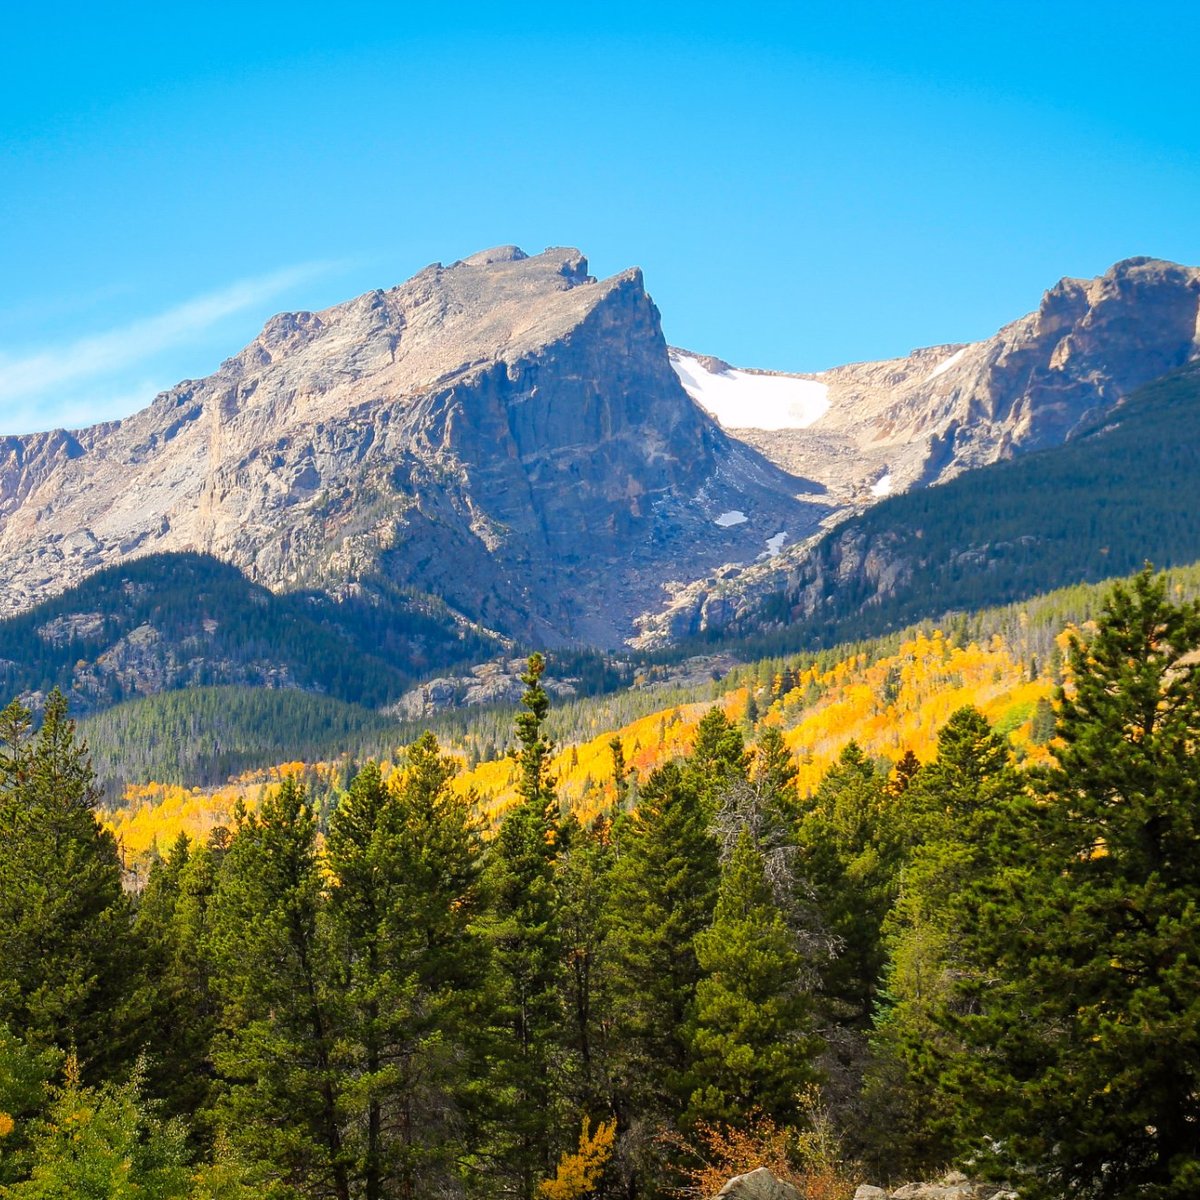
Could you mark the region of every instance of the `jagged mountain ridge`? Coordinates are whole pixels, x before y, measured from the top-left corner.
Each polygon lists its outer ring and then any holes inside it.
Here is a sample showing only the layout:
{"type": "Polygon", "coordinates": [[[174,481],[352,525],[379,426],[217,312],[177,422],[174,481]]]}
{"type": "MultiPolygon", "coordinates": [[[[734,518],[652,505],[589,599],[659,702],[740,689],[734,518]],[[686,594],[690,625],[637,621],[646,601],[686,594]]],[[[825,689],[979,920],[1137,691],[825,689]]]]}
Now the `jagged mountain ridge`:
{"type": "Polygon", "coordinates": [[[1093,414],[1200,350],[1200,270],[1143,258],[1126,260],[1095,281],[1061,280],[1038,309],[982,343],[929,347],[893,362],[852,364],[805,377],[733,369],[718,360],[669,350],[638,269],[595,281],[578,250],[551,250],[531,258],[510,245],[426,269],[405,284],[322,311],[275,316],[253,343],[206,379],[183,382],[125,421],[0,441],[0,611],[20,612],[105,567],[163,551],[211,554],[276,592],[299,591],[386,610],[400,587],[440,598],[450,606],[446,636],[496,629],[525,643],[615,646],[629,639],[647,646],[739,621],[754,598],[784,586],[820,530],[885,495],[947,479],[983,464],[1063,441],[1093,414]],[[734,386],[732,408],[709,404],[737,436],[728,434],[687,396],[711,400],[697,381],[734,386]]]}
{"type": "Polygon", "coordinates": [[[870,507],[758,569],[708,587],[697,586],[676,597],[672,641],[698,634],[784,638],[791,645],[813,647],[883,633],[917,621],[1017,601],[1055,587],[1131,574],[1148,560],[1161,569],[1200,560],[1200,364],[1198,360],[1163,376],[1089,418],[1066,443],[966,472],[938,487],[912,490],[870,507]]]}
{"type": "Polygon", "coordinates": [[[828,511],[819,494],[722,432],[686,395],[671,369],[656,310],[636,268],[597,282],[576,250],[551,250],[531,258],[515,247],[499,247],[445,267],[435,263],[398,288],[373,292],[321,312],[283,314],[271,320],[256,340],[205,380],[183,382],[128,419],[75,431],[6,438],[0,445],[0,604],[10,614],[61,591],[93,570],[151,552],[196,550],[232,564],[271,590],[320,589],[335,596],[371,592],[377,583],[412,585],[441,598],[472,621],[541,644],[619,645],[638,613],[659,603],[664,580],[688,580],[729,560],[753,560],[776,533],[810,531],[828,511]],[[715,519],[735,508],[747,520],[719,525],[715,519]]]}
{"type": "Polygon", "coordinates": [[[740,414],[730,392],[721,420],[726,427],[781,465],[822,482],[843,503],[861,503],[907,489],[945,481],[967,470],[1064,442],[1096,411],[1109,407],[1129,393],[1200,355],[1200,269],[1138,256],[1119,262],[1092,280],[1064,278],[1046,292],[1039,307],[981,342],[924,347],[901,359],[850,364],[807,376],[738,371],[719,360],[673,349],[672,360],[687,386],[689,371],[699,379],[688,390],[704,405],[704,389],[737,378],[751,389],[764,378],[809,387],[823,400],[823,411],[803,422],[771,428],[771,412],[760,426],[740,414]]]}

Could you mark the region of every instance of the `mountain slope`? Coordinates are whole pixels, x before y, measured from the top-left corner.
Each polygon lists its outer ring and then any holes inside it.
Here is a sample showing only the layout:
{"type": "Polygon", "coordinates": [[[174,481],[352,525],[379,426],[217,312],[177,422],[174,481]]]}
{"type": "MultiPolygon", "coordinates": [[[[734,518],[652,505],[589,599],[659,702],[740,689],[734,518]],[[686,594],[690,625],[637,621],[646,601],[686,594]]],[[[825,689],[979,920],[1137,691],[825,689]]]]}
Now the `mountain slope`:
{"type": "Polygon", "coordinates": [[[657,314],[636,268],[596,282],[577,250],[555,250],[530,258],[512,246],[430,267],[405,284],[317,313],[281,314],[252,344],[205,380],[183,382],[125,421],[0,441],[0,606],[17,612],[104,566],[155,550],[213,554],[275,592],[309,588],[340,596],[404,585],[435,594],[473,621],[540,643],[620,644],[636,614],[661,602],[663,581],[692,578],[730,559],[752,560],[781,529],[799,537],[828,511],[818,493],[727,436],[689,400],[669,364],[657,314]],[[748,518],[733,524],[716,520],[734,509],[748,518]]]}
{"type": "Polygon", "coordinates": [[[785,467],[825,483],[833,497],[848,504],[946,480],[972,468],[1064,442],[1089,417],[1147,383],[1200,355],[1200,269],[1144,257],[1123,260],[1093,280],[1063,279],[1046,292],[1037,311],[1016,320],[982,342],[926,347],[903,359],[849,364],[806,377],[734,370],[718,360],[672,350],[672,362],[689,392],[743,439],[785,467]]]}
{"type": "Polygon", "coordinates": [[[728,627],[745,630],[797,623],[813,644],[876,633],[922,618],[1016,600],[1067,583],[1098,580],[1136,570],[1146,559],[1163,568],[1200,558],[1200,362],[1164,376],[1086,424],[1068,444],[963,474],[945,485],[890,498],[829,532],[778,569],[787,572],[785,586],[777,591],[764,579],[763,590],[775,593],[758,602],[741,600],[741,613],[728,627]]]}
{"type": "Polygon", "coordinates": [[[198,554],[158,554],[106,568],[28,612],[0,621],[0,687],[6,695],[20,695],[36,707],[52,685],[61,688],[79,713],[134,697],[204,685],[237,684],[323,692],[350,702],[380,705],[397,698],[414,680],[434,668],[480,658],[501,648],[497,640],[471,627],[428,598],[394,591],[385,605],[350,596],[337,603],[319,594],[276,595],[247,579],[233,566],[198,554]]]}

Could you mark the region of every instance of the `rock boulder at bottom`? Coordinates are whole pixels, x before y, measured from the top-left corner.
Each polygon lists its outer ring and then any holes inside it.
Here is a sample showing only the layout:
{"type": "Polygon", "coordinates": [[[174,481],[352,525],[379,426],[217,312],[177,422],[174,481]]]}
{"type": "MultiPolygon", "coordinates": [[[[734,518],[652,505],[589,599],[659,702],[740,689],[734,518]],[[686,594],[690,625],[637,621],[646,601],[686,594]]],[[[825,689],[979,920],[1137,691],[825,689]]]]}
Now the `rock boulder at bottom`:
{"type": "Polygon", "coordinates": [[[796,1188],[789,1183],[777,1179],[769,1169],[763,1167],[733,1178],[720,1190],[717,1200],[724,1198],[728,1200],[801,1200],[800,1195],[796,1188]]]}

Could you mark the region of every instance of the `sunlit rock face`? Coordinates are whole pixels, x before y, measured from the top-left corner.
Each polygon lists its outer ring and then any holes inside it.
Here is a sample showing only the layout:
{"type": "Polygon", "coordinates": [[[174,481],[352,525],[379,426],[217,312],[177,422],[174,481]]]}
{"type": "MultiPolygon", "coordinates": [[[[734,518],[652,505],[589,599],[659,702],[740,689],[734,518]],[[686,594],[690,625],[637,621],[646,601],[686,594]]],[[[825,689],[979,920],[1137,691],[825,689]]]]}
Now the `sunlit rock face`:
{"type": "Polygon", "coordinates": [[[195,550],[214,554],[273,590],[315,589],[335,594],[383,581],[438,595],[472,620],[537,643],[620,644],[639,613],[662,605],[665,581],[694,579],[723,562],[753,560],[779,530],[810,531],[828,510],[819,493],[798,501],[807,488],[722,431],[686,394],[670,364],[656,309],[636,268],[596,281],[579,251],[555,249],[533,256],[502,246],[448,266],[432,265],[398,288],[368,294],[321,312],[273,317],[256,340],[204,380],[183,382],[128,419],[81,430],[5,438],[0,452],[0,611],[14,613],[64,589],[98,567],[154,551],[195,550]],[[735,509],[748,518],[732,526],[715,518],[735,509]]]}
{"type": "Polygon", "coordinates": [[[727,428],[779,464],[824,484],[831,498],[846,503],[867,503],[893,492],[943,481],[966,470],[1026,451],[1061,444],[1084,421],[1137,388],[1200,355],[1200,269],[1149,258],[1131,258],[1092,280],[1064,279],[1045,293],[1040,307],[981,342],[928,346],[901,359],[851,364],[804,376],[735,369],[715,358],[673,349],[672,360],[687,390],[727,428]]]}

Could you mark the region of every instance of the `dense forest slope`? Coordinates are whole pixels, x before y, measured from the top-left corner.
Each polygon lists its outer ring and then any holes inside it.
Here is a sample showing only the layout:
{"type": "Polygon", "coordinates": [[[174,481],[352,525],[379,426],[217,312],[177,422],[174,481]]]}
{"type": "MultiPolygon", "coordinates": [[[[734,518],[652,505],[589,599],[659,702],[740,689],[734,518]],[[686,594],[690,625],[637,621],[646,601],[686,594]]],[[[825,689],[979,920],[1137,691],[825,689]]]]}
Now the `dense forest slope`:
{"type": "Polygon", "coordinates": [[[719,583],[679,596],[671,627],[676,634],[721,630],[723,635],[774,629],[786,641],[819,645],[898,628],[912,621],[1019,599],[1068,583],[1099,580],[1129,572],[1148,560],[1161,567],[1193,561],[1200,551],[1200,366],[1194,363],[1145,386],[1083,428],[1065,445],[966,473],[944,485],[887,498],[774,565],[770,574],[719,583]]]}
{"type": "Polygon", "coordinates": [[[322,594],[276,594],[250,581],[235,567],[200,554],[158,554],[101,570],[62,594],[0,624],[0,686],[7,695],[21,695],[36,707],[53,686],[65,692],[77,713],[104,707],[127,698],[180,689],[225,684],[304,689],[375,707],[396,698],[417,678],[434,668],[495,653],[501,642],[457,617],[435,599],[393,587],[385,605],[371,597],[350,595],[337,602],[322,594]]]}

